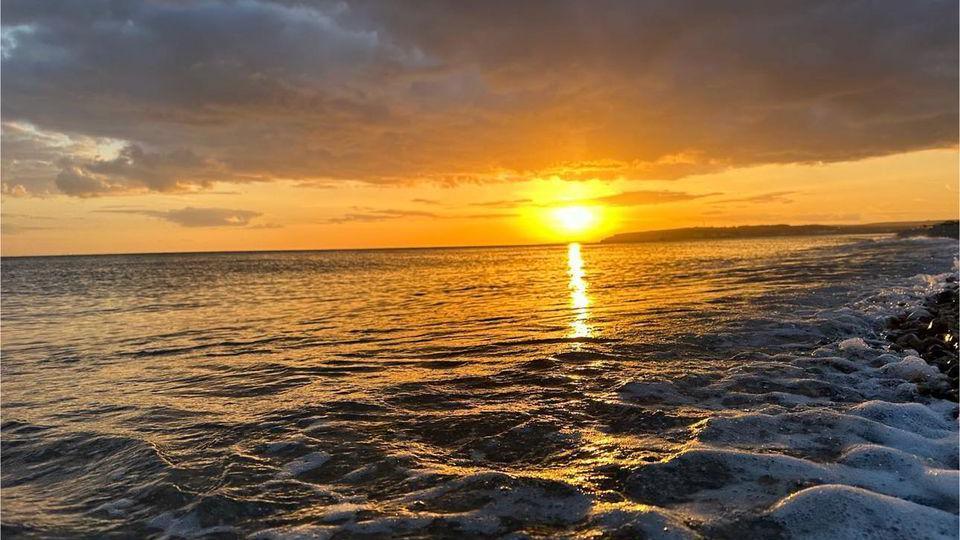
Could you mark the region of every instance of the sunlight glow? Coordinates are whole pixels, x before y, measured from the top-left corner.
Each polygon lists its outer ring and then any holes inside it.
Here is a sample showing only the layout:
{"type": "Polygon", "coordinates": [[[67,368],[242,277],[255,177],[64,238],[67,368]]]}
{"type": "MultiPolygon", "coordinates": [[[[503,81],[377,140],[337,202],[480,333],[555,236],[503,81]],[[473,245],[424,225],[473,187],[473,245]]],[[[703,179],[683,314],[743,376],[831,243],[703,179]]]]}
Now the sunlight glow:
{"type": "Polygon", "coordinates": [[[582,206],[579,205],[575,206],[565,206],[554,209],[551,214],[555,227],[561,232],[570,234],[575,233],[583,233],[588,231],[596,225],[598,221],[598,216],[596,210],[592,207],[582,206]]]}

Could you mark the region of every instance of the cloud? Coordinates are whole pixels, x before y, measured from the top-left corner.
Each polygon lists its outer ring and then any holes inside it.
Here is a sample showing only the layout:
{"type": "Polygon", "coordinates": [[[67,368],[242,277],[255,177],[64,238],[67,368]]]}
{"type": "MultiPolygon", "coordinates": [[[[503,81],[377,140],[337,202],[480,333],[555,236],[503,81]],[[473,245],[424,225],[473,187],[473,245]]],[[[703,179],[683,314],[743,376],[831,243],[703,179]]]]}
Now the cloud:
{"type": "Polygon", "coordinates": [[[834,222],[850,222],[854,223],[862,221],[862,214],[854,212],[850,212],[848,213],[822,213],[800,214],[795,218],[804,222],[810,222],[814,223],[819,222],[829,223],[834,222]]]}
{"type": "Polygon", "coordinates": [[[789,196],[795,194],[795,191],[775,191],[751,196],[727,199],[720,200],[711,202],[710,204],[718,205],[750,203],[793,203],[789,196]]]}
{"type": "Polygon", "coordinates": [[[353,211],[326,219],[326,223],[337,224],[356,222],[372,222],[406,218],[437,219],[498,219],[516,216],[511,213],[481,213],[459,214],[439,214],[431,212],[405,209],[378,209],[359,207],[355,207],[353,211]]]}
{"type": "Polygon", "coordinates": [[[5,122],[2,126],[3,155],[14,157],[2,161],[3,193],[11,196],[65,194],[80,197],[90,197],[151,191],[162,192],[190,191],[209,187],[221,174],[219,164],[200,157],[183,148],[163,153],[146,151],[138,145],[126,144],[112,139],[62,134],[39,129],[28,124],[5,122]],[[103,158],[103,153],[115,153],[113,157],[103,158]]]}
{"type": "Polygon", "coordinates": [[[509,213],[493,212],[491,213],[480,213],[450,216],[448,217],[452,219],[500,219],[517,217],[519,215],[515,213],[509,213]]]}
{"type": "Polygon", "coordinates": [[[338,224],[353,222],[370,222],[387,220],[401,218],[433,218],[440,217],[433,213],[415,210],[395,209],[377,209],[361,208],[357,207],[354,211],[330,218],[326,220],[327,223],[338,224]]]}
{"type": "Polygon", "coordinates": [[[528,198],[517,198],[519,199],[498,200],[470,203],[470,206],[496,208],[510,208],[524,205],[532,203],[532,200],[528,198]]]}
{"type": "Polygon", "coordinates": [[[110,159],[95,159],[81,162],[67,158],[61,162],[62,169],[55,182],[60,191],[69,195],[86,197],[141,189],[151,191],[166,192],[183,191],[193,188],[208,186],[216,177],[216,165],[197,156],[191,151],[182,149],[164,153],[149,153],[136,145],[128,145],[121,149],[117,157],[110,159]]]}
{"type": "Polygon", "coordinates": [[[58,219],[53,217],[20,213],[12,213],[4,212],[0,218],[0,232],[4,235],[11,235],[40,230],[54,230],[56,227],[35,224],[38,222],[45,223],[50,223],[58,219]]]}
{"type": "Polygon", "coordinates": [[[687,201],[707,197],[722,195],[715,192],[711,193],[695,194],[677,191],[661,190],[650,190],[648,191],[631,191],[603,197],[589,199],[588,202],[619,206],[652,205],[687,201]]]}
{"type": "MultiPolygon", "coordinates": [[[[752,213],[729,213],[722,209],[703,210],[701,214],[715,217],[720,222],[726,221],[739,224],[750,223],[783,223],[786,216],[782,213],[770,213],[766,212],[752,213]]],[[[863,222],[863,215],[859,213],[826,212],[822,213],[802,213],[789,215],[788,222],[794,224],[811,224],[850,223],[863,222]]],[[[885,211],[884,215],[890,215],[892,219],[897,219],[897,217],[885,211]]]]}
{"type": "Polygon", "coordinates": [[[143,215],[171,222],[186,227],[242,227],[250,225],[252,220],[263,214],[254,211],[219,208],[204,208],[186,207],[181,209],[159,211],[155,210],[118,208],[100,210],[99,212],[108,213],[118,213],[143,215]]]}
{"type": "Polygon", "coordinates": [[[100,142],[107,144],[107,140],[99,141],[93,138],[81,136],[71,136],[39,130],[27,124],[12,122],[3,122],[0,137],[0,144],[2,156],[0,160],[0,183],[3,195],[16,197],[31,195],[41,196],[54,194],[59,191],[55,182],[57,175],[62,171],[61,162],[72,156],[91,156],[97,153],[100,142]]]}
{"type": "Polygon", "coordinates": [[[0,223],[0,231],[4,235],[8,235],[21,234],[25,232],[40,230],[49,230],[51,227],[17,224],[4,221],[3,223],[0,223]]]}
{"type": "Polygon", "coordinates": [[[3,7],[2,112],[5,121],[35,128],[3,140],[2,174],[5,194],[84,196],[203,189],[215,181],[242,182],[283,179],[320,186],[346,181],[389,184],[429,181],[443,183],[502,181],[556,176],[568,179],[671,179],[728,168],[769,163],[840,161],[957,144],[957,3],[938,0],[857,2],[807,1],[722,3],[710,1],[486,2],[482,11],[466,3],[423,0],[413,9],[401,3],[350,1],[291,2],[208,0],[196,2],[45,2],[6,0],[3,7]],[[126,150],[96,153],[106,140],[126,150]]]}

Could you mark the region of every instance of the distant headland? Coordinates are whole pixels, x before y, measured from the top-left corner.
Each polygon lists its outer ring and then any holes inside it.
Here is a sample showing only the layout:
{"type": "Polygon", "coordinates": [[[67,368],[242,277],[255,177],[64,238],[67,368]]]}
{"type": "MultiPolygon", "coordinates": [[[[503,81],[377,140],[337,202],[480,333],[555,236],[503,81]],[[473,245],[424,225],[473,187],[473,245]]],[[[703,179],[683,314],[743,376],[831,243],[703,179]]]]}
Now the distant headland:
{"type": "Polygon", "coordinates": [[[894,222],[851,225],[787,225],[783,224],[738,226],[732,227],[694,227],[624,233],[618,234],[602,240],[601,243],[627,243],[696,240],[731,239],[771,237],[856,234],[887,234],[892,233],[902,237],[919,236],[958,238],[960,234],[960,221],[923,221],[921,222],[894,222]]]}

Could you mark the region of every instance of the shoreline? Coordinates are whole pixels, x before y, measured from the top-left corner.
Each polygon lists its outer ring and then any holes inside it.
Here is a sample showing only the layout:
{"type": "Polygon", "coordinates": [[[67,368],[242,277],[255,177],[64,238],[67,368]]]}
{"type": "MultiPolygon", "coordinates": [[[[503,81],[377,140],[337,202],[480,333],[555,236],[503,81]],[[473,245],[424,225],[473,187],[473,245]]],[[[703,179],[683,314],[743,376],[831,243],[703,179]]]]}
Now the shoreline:
{"type": "Polygon", "coordinates": [[[887,339],[893,343],[892,349],[902,352],[912,353],[939,369],[948,379],[948,384],[941,380],[918,386],[920,394],[958,402],[958,343],[958,314],[960,314],[960,298],[956,276],[949,276],[946,281],[944,289],[925,298],[921,305],[915,309],[890,318],[887,323],[887,339]]]}
{"type": "MultiPolygon", "coordinates": [[[[874,298],[880,305],[894,300],[907,313],[875,317],[861,311],[863,325],[859,335],[833,340],[812,350],[757,356],[751,362],[726,369],[715,382],[696,388],[675,380],[632,382],[621,390],[624,400],[668,411],[673,407],[701,406],[713,413],[691,427],[694,436],[680,451],[656,463],[633,468],[623,485],[631,500],[653,506],[658,518],[671,523],[669,533],[678,538],[716,537],[721,538],[956,538],[959,471],[955,352],[939,352],[945,333],[956,331],[957,276],[919,276],[929,280],[926,293],[879,293],[874,298]],[[929,328],[920,340],[922,352],[895,344],[883,322],[898,321],[899,338],[929,328]],[[702,402],[708,395],[718,406],[702,402]]],[[[634,531],[651,532],[636,522],[634,531]]]]}

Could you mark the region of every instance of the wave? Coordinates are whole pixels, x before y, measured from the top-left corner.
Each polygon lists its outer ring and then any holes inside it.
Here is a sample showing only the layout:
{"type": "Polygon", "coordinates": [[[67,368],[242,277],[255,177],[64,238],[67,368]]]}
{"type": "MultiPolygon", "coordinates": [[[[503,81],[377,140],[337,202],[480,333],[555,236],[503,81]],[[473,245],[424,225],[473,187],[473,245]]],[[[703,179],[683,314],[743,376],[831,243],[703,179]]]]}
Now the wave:
{"type": "MultiPolygon", "coordinates": [[[[726,311],[684,297],[685,304],[643,304],[639,317],[630,302],[591,306],[593,320],[617,326],[592,338],[567,338],[563,321],[536,319],[553,306],[523,321],[488,310],[458,327],[445,314],[415,326],[399,324],[389,311],[368,326],[337,320],[334,331],[315,333],[285,324],[243,332],[164,329],[169,339],[146,337],[110,344],[77,347],[76,358],[19,349],[16,363],[5,362],[4,375],[21,386],[3,406],[3,535],[55,537],[78,536],[305,538],[397,537],[742,538],[955,538],[958,522],[957,405],[920,392],[941,375],[909,351],[891,351],[881,329],[887,316],[915,309],[920,299],[942,287],[946,274],[902,279],[922,268],[944,267],[919,258],[941,251],[942,244],[929,244],[930,252],[902,254],[905,239],[871,244],[883,257],[849,262],[859,270],[819,288],[800,284],[799,273],[789,268],[762,278],[773,284],[745,303],[737,289],[719,288],[726,311]],[[896,256],[906,265],[873,282],[864,277],[896,256]]],[[[625,269],[615,257],[633,253],[610,247],[610,268],[625,269]]],[[[310,324],[323,320],[315,309],[299,312],[310,324]]],[[[762,275],[740,272],[733,283],[762,275]]],[[[810,251],[826,260],[835,252],[810,251]]]]}
{"type": "MultiPolygon", "coordinates": [[[[509,465],[530,464],[520,473],[444,466],[424,467],[422,458],[408,460],[419,467],[403,470],[405,490],[383,501],[336,506],[308,524],[267,528],[252,534],[252,539],[327,538],[343,535],[496,536],[523,531],[546,535],[666,538],[733,537],[846,538],[955,538],[959,525],[957,404],[920,395],[917,385],[942,376],[909,352],[893,353],[879,340],[846,337],[808,350],[774,354],[745,353],[711,373],[684,378],[652,376],[622,384],[617,390],[620,406],[605,405],[610,417],[622,421],[603,427],[608,436],[680,429],[691,435],[660,460],[610,460],[595,465],[589,474],[607,479],[592,486],[548,472],[549,455],[574,452],[584,441],[549,422],[526,414],[514,419],[502,416],[503,425],[489,424],[490,434],[472,436],[455,425],[437,418],[446,431],[434,432],[439,439],[464,437],[466,454],[509,465]]],[[[920,276],[902,288],[882,291],[852,308],[822,311],[808,331],[817,333],[841,323],[846,331],[875,332],[885,316],[940,286],[945,276],[920,276]]],[[[591,418],[605,416],[595,403],[591,418]]],[[[421,433],[438,429],[420,425],[421,433]]]]}

